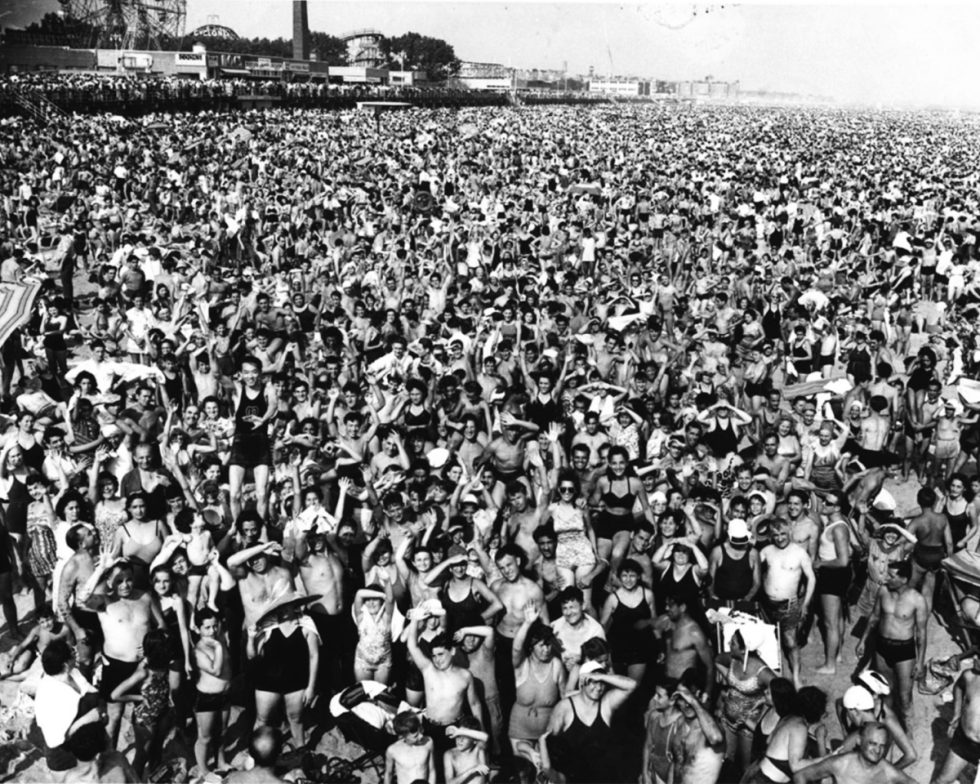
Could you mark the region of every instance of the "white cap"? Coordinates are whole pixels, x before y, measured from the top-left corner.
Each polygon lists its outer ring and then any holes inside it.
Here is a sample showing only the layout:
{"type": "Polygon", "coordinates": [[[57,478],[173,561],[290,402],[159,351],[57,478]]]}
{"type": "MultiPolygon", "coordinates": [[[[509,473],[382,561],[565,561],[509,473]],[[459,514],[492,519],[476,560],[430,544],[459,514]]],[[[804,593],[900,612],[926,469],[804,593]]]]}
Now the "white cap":
{"type": "Polygon", "coordinates": [[[872,694],[863,686],[859,686],[855,685],[848,688],[843,695],[843,706],[845,709],[866,710],[872,710],[874,707],[874,700],[872,694]]]}
{"type": "Polygon", "coordinates": [[[740,540],[748,541],[750,537],[749,527],[745,520],[740,518],[735,518],[728,523],[727,530],[729,541],[740,540]]]}
{"type": "Polygon", "coordinates": [[[460,505],[468,504],[479,505],[479,501],[477,497],[473,493],[468,493],[461,498],[460,505]]]}
{"type": "Polygon", "coordinates": [[[448,449],[436,447],[428,452],[427,459],[431,468],[438,469],[443,467],[447,462],[450,456],[450,453],[448,449]]]}
{"type": "Polygon", "coordinates": [[[666,494],[661,491],[656,491],[650,495],[649,499],[650,503],[667,503],[667,498],[666,494]]]}
{"type": "Polygon", "coordinates": [[[579,673],[580,679],[584,679],[588,675],[597,672],[601,672],[605,673],[607,670],[606,666],[597,661],[588,661],[581,665],[579,673]]]}
{"type": "Polygon", "coordinates": [[[873,694],[877,694],[883,696],[888,696],[891,692],[891,687],[887,679],[882,675],[874,670],[868,669],[861,673],[858,678],[862,685],[873,694]]]}

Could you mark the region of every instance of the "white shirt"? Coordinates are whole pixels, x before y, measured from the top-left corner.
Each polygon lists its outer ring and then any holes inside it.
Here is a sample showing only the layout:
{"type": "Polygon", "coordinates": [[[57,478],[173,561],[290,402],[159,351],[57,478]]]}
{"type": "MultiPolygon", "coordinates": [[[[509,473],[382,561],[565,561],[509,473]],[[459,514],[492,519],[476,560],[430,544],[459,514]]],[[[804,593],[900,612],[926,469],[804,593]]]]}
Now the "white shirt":
{"type": "Polygon", "coordinates": [[[600,623],[590,616],[583,614],[582,620],[575,628],[563,617],[556,620],[551,623],[552,630],[562,645],[563,651],[562,659],[567,663],[578,664],[581,660],[581,648],[583,643],[595,636],[605,640],[606,636],[605,631],[600,623]]]}
{"type": "Polygon", "coordinates": [[[80,691],[77,692],[64,682],[45,674],[40,679],[35,698],[35,715],[37,723],[42,732],[46,744],[51,748],[59,746],[65,742],[68,730],[77,718],[78,707],[83,694],[96,691],[92,686],[76,668],[68,674],[80,691]]]}

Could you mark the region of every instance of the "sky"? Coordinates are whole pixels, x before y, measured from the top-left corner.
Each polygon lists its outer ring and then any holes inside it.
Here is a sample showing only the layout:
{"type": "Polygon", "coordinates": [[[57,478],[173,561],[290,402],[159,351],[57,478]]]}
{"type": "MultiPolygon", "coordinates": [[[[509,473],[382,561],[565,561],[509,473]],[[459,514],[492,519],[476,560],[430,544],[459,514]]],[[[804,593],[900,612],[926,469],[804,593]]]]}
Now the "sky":
{"type": "MultiPolygon", "coordinates": [[[[787,2],[755,4],[693,5],[656,2],[469,2],[465,0],[440,0],[436,2],[337,2],[333,0],[308,0],[310,29],[339,35],[358,28],[374,28],[390,36],[412,31],[448,40],[460,59],[501,63],[512,67],[562,69],[566,62],[569,74],[618,74],[669,80],[711,78],[740,82],[742,89],[790,92],[884,105],[904,104],[980,108],[980,49],[973,40],[980,25],[980,4],[895,4],[866,0],[844,4],[787,2]]],[[[215,19],[244,36],[291,37],[292,0],[187,0],[187,31],[215,19]]],[[[0,25],[20,26],[58,6],[57,0],[0,0],[0,25]]]]}

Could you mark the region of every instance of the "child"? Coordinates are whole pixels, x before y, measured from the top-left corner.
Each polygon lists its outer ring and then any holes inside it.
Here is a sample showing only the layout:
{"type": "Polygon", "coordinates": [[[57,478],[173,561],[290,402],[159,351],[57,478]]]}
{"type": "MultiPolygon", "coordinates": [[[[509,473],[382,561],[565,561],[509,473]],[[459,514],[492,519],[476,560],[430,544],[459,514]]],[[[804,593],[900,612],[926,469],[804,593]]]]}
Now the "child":
{"type": "Polygon", "coordinates": [[[354,674],[357,681],[373,680],[387,685],[390,674],[392,661],[391,634],[391,623],[394,601],[390,582],[386,583],[383,588],[375,583],[357,591],[354,601],[353,613],[359,637],[354,657],[354,674]]]}
{"type": "Polygon", "coordinates": [[[7,680],[15,682],[23,682],[22,690],[32,696],[43,671],[40,666],[42,653],[53,640],[66,639],[68,635],[68,627],[56,621],[51,605],[45,604],[38,611],[38,625],[30,631],[25,639],[10,652],[7,666],[0,676],[0,680],[7,680]]]}
{"type": "Polygon", "coordinates": [[[495,669],[495,640],[493,627],[482,626],[462,627],[454,633],[454,641],[459,644],[459,648],[465,656],[467,668],[482,687],[482,693],[492,735],[493,744],[491,750],[495,756],[501,753],[501,741],[503,737],[503,725],[504,717],[499,695],[495,669]]]}
{"type": "Polygon", "coordinates": [[[190,533],[184,536],[187,556],[191,566],[188,577],[188,603],[192,610],[196,610],[200,603],[199,598],[202,582],[207,577],[206,595],[207,607],[217,612],[216,600],[218,592],[219,575],[213,567],[208,568],[212,560],[211,553],[216,551],[210,531],[205,527],[205,519],[201,513],[194,513],[190,533]]]}
{"type": "Polygon", "coordinates": [[[111,693],[110,700],[116,702],[136,702],[132,716],[135,739],[135,751],[133,766],[141,780],[147,763],[153,757],[153,765],[157,764],[161,748],[169,727],[168,718],[172,707],[169,674],[172,647],[167,633],[162,630],[154,630],[147,633],[143,640],[143,657],[135,673],[117,686],[111,693]],[[138,693],[131,693],[138,688],[138,693]]]}
{"type": "Polygon", "coordinates": [[[436,784],[436,772],[434,756],[434,746],[432,740],[423,734],[419,716],[409,710],[396,715],[393,721],[393,728],[399,739],[390,745],[385,753],[385,771],[384,784],[415,784],[420,781],[429,784],[436,784]]]}
{"type": "Polygon", "coordinates": [[[455,747],[446,752],[444,758],[445,784],[486,784],[489,769],[486,760],[486,744],[489,736],[480,730],[477,721],[468,715],[459,719],[454,726],[447,727],[446,736],[455,740],[455,747]]]}
{"type": "Polygon", "coordinates": [[[195,649],[196,664],[199,672],[196,688],[194,710],[197,727],[197,738],[194,748],[195,757],[201,777],[208,774],[207,757],[213,739],[217,739],[216,764],[218,771],[227,768],[221,737],[222,726],[227,728],[230,710],[229,691],[232,677],[229,651],[221,636],[219,615],[208,607],[197,611],[196,621],[200,636],[195,649]]]}

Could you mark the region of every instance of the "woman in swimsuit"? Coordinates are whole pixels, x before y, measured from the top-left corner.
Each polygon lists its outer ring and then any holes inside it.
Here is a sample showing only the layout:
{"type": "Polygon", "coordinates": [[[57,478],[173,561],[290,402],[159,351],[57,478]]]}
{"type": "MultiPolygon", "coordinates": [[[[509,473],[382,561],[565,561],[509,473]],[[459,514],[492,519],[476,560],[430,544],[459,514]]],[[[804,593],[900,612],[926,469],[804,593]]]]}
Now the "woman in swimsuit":
{"type": "Polygon", "coordinates": [[[601,621],[611,646],[614,659],[614,668],[618,673],[627,675],[638,683],[642,682],[650,656],[654,611],[654,601],[653,592],[642,584],[643,569],[634,559],[626,558],[618,569],[618,587],[607,598],[602,610],[601,621]]]}
{"type": "Polygon", "coordinates": [[[748,630],[735,632],[731,639],[729,653],[720,653],[716,658],[716,671],[720,673],[727,687],[723,704],[721,720],[726,739],[726,758],[735,760],[737,772],[745,771],[752,761],[752,739],[757,725],[766,707],[766,696],[775,674],[757,654],[760,641],[748,630]],[[747,645],[746,636],[754,645],[747,645]]]}
{"type": "Polygon", "coordinates": [[[557,536],[556,561],[560,579],[563,585],[577,585],[583,592],[586,610],[593,614],[592,593],[592,580],[597,562],[595,538],[584,503],[580,504],[580,485],[578,476],[572,471],[561,471],[557,485],[558,498],[548,506],[542,521],[542,526],[550,523],[557,536]]]}
{"type": "Polygon", "coordinates": [[[842,496],[840,490],[826,494],[824,501],[824,518],[827,522],[819,537],[817,559],[813,566],[817,576],[816,593],[819,598],[821,613],[825,628],[825,664],[816,671],[822,674],[835,674],[836,664],[841,658],[841,645],[844,629],[844,607],[851,580],[851,548],[849,524],[840,511],[842,496]]]}
{"type": "Polygon", "coordinates": [[[22,571],[26,568],[28,548],[30,541],[27,535],[27,510],[32,498],[27,490],[27,481],[38,472],[25,463],[23,450],[17,441],[11,441],[0,453],[0,489],[5,497],[4,506],[6,527],[15,543],[19,557],[16,564],[22,571]]]}
{"type": "Polygon", "coordinates": [[[810,727],[820,722],[826,713],[827,701],[826,694],[818,688],[807,686],[796,694],[796,703],[790,712],[782,717],[771,734],[763,757],[751,767],[742,780],[742,784],[787,784],[792,781],[794,773],[809,763],[806,756],[810,727]]]}
{"type": "Polygon", "coordinates": [[[515,671],[516,697],[509,719],[508,737],[515,754],[525,756],[533,760],[538,748],[538,742],[546,730],[554,707],[562,697],[566,686],[567,674],[561,659],[561,649],[551,628],[540,621],[538,608],[533,604],[528,604],[524,609],[524,621],[515,636],[512,651],[512,663],[515,671]]]}
{"type": "Polygon", "coordinates": [[[157,520],[146,520],[147,496],[142,492],[131,493],[126,502],[126,508],[130,519],[116,530],[112,552],[114,557],[127,559],[134,566],[134,579],[137,587],[144,589],[149,588],[149,566],[160,552],[167,534],[173,531],[167,531],[162,522],[157,520]]]}
{"type": "Polygon", "coordinates": [[[96,450],[93,463],[89,470],[89,500],[94,509],[93,521],[101,542],[105,543],[114,541],[118,529],[128,518],[125,499],[118,496],[119,482],[112,473],[100,470],[110,455],[109,448],[103,445],[96,450]]]}
{"type": "Polygon", "coordinates": [[[26,480],[27,491],[32,500],[27,507],[26,530],[29,543],[27,552],[29,571],[33,579],[32,585],[36,610],[40,608],[46,603],[46,595],[52,585],[52,578],[57,562],[57,547],[54,534],[55,514],[44,477],[35,473],[26,480]]]}
{"type": "Polygon", "coordinates": [[[634,508],[639,501],[644,516],[649,520],[651,515],[648,499],[642,483],[629,468],[628,452],[622,447],[614,446],[608,450],[607,459],[608,469],[597,481],[589,504],[600,509],[594,528],[599,558],[608,560],[616,540],[626,544],[635,525],[634,508]]]}
{"type": "Polygon", "coordinates": [[[939,510],[946,516],[953,541],[954,551],[963,549],[976,532],[978,525],[975,508],[965,497],[966,479],[962,474],[954,473],[950,477],[946,484],[946,491],[945,496],[940,488],[936,488],[938,496],[942,502],[939,510]]]}

